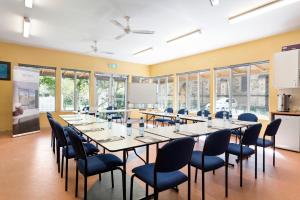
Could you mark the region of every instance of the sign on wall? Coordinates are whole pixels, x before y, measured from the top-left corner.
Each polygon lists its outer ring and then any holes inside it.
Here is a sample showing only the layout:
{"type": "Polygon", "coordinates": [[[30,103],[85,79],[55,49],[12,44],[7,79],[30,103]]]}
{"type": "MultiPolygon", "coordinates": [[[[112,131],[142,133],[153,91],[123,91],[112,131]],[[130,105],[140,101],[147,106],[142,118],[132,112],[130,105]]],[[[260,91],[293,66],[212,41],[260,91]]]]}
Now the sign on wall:
{"type": "Polygon", "coordinates": [[[39,72],[33,71],[29,69],[20,68],[16,66],[13,71],[13,83],[14,87],[13,100],[13,137],[22,135],[36,132],[40,130],[39,117],[39,91],[38,93],[39,85],[39,72]]]}

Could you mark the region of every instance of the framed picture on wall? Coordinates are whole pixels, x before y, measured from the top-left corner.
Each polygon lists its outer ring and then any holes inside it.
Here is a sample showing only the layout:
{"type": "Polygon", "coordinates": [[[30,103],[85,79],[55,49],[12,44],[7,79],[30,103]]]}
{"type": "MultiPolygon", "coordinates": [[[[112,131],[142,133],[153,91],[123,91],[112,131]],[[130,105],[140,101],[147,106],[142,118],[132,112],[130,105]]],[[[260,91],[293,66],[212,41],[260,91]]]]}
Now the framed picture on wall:
{"type": "Polygon", "coordinates": [[[6,62],[0,61],[0,80],[11,80],[11,64],[10,62],[6,62]]]}

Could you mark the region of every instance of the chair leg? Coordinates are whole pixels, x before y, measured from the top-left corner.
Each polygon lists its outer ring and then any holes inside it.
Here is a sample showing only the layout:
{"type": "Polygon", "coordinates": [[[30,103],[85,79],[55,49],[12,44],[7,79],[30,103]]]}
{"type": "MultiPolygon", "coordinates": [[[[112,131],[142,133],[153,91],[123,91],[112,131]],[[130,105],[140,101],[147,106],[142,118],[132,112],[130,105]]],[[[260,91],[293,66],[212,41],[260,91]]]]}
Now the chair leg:
{"type": "Polygon", "coordinates": [[[242,158],[241,156],[240,163],[240,187],[242,187],[242,183],[243,184],[242,182],[243,176],[243,166],[242,168],[243,162],[242,158]]]}
{"type": "Polygon", "coordinates": [[[61,163],[61,178],[63,178],[63,174],[64,168],[63,170],[64,164],[64,156],[62,154],[61,163]]]}
{"type": "Polygon", "coordinates": [[[131,178],[130,191],[130,200],[134,199],[133,198],[133,185],[134,177],[136,176],[132,175],[131,178]]]}
{"type": "Polygon", "coordinates": [[[66,157],[66,166],[65,179],[65,191],[68,191],[68,160],[66,157]]]}
{"type": "Polygon", "coordinates": [[[84,200],[87,200],[87,176],[84,176],[84,200]]]}
{"type": "Polygon", "coordinates": [[[228,197],[228,153],[226,153],[225,156],[225,197],[228,197]]]}
{"type": "Polygon", "coordinates": [[[58,173],[60,173],[60,149],[58,146],[56,150],[57,154],[57,161],[58,169],[58,173]]]}
{"type": "Polygon", "coordinates": [[[79,196],[78,195],[78,168],[76,163],[76,177],[75,190],[75,197],[79,196]]]}
{"type": "Polygon", "coordinates": [[[114,188],[114,178],[113,169],[111,172],[111,180],[112,188],[114,188]]]}
{"type": "Polygon", "coordinates": [[[195,178],[194,182],[197,183],[197,178],[198,170],[199,169],[195,168],[195,178]]]}
{"type": "Polygon", "coordinates": [[[265,172],[265,147],[263,147],[263,172],[265,172]]]}
{"type": "Polygon", "coordinates": [[[154,200],[158,200],[158,192],[157,188],[154,188],[154,200]]]}
{"type": "Polygon", "coordinates": [[[101,173],[99,173],[99,183],[101,180],[101,173]]]}
{"type": "Polygon", "coordinates": [[[213,175],[215,175],[215,170],[213,170],[213,175]]]}
{"type": "Polygon", "coordinates": [[[273,165],[275,168],[275,137],[274,135],[273,144],[273,165]]]}
{"type": "Polygon", "coordinates": [[[203,169],[202,172],[202,200],[205,200],[205,174],[203,169]]]}
{"type": "Polygon", "coordinates": [[[192,199],[191,198],[191,179],[190,181],[191,177],[191,167],[192,166],[188,165],[188,200],[192,199]]]}
{"type": "Polygon", "coordinates": [[[255,179],[257,179],[257,147],[255,144],[255,179]]]}

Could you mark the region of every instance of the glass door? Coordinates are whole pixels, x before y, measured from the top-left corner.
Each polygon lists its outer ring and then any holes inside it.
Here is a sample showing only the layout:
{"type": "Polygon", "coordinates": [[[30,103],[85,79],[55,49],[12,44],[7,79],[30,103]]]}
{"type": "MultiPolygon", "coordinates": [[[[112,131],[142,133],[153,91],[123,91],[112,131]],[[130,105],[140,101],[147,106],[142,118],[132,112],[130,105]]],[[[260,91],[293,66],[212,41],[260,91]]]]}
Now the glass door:
{"type": "Polygon", "coordinates": [[[96,105],[100,110],[104,110],[109,106],[110,102],[110,81],[110,76],[102,75],[96,75],[96,105]]]}
{"type": "Polygon", "coordinates": [[[112,76],[112,98],[111,105],[117,108],[118,109],[125,109],[127,106],[126,100],[127,86],[127,77],[118,76],[114,76],[113,78],[112,76]]]}

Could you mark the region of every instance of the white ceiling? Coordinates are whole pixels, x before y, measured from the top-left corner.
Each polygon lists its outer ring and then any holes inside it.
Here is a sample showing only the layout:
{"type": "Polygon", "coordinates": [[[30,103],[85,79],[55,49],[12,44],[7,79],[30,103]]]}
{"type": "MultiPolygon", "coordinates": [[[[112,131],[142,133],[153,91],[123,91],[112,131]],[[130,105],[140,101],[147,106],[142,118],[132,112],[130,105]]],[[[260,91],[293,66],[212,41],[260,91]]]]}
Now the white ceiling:
{"type": "Polygon", "coordinates": [[[34,7],[30,9],[24,7],[24,0],[0,0],[0,40],[40,47],[70,51],[84,54],[89,51],[93,40],[99,40],[99,51],[113,51],[115,55],[107,55],[99,52],[97,56],[145,64],[153,64],[177,58],[252,40],[292,30],[300,27],[300,1],[293,4],[236,24],[228,24],[228,17],[270,0],[221,0],[221,4],[213,8],[208,0],[34,0],[34,7]],[[157,33],[153,35],[128,35],[120,40],[115,40],[114,37],[122,33],[121,29],[113,25],[109,20],[114,19],[121,21],[125,15],[131,16],[131,28],[153,30],[157,33]],[[166,44],[165,41],[194,30],[200,28],[204,34],[173,44],[166,44]],[[23,28],[23,15],[31,18],[32,26],[30,38],[23,38],[22,34],[23,28]],[[154,51],[135,56],[131,54],[153,46],[154,51]]]}

